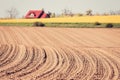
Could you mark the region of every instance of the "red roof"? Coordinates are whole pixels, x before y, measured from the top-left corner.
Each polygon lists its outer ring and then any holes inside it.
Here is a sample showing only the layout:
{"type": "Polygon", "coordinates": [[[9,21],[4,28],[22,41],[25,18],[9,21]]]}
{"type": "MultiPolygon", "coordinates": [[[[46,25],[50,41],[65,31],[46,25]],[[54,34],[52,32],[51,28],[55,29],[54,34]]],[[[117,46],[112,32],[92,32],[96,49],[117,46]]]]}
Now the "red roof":
{"type": "Polygon", "coordinates": [[[25,18],[40,18],[41,16],[44,12],[43,10],[31,10],[26,14],[25,18]]]}
{"type": "Polygon", "coordinates": [[[45,13],[40,17],[43,18],[47,18],[49,16],[45,13]]]}

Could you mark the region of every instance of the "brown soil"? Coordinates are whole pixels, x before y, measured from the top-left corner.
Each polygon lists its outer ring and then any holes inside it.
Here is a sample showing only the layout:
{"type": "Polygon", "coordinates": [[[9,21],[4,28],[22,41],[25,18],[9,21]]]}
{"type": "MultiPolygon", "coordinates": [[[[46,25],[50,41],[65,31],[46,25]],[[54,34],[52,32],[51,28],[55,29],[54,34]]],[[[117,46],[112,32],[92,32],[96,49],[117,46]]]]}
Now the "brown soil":
{"type": "Polygon", "coordinates": [[[120,80],[120,29],[107,29],[103,28],[99,29],[95,28],[64,28],[48,28],[22,27],[23,28],[17,27],[2,27],[1,25],[0,30],[0,80],[120,80]]]}

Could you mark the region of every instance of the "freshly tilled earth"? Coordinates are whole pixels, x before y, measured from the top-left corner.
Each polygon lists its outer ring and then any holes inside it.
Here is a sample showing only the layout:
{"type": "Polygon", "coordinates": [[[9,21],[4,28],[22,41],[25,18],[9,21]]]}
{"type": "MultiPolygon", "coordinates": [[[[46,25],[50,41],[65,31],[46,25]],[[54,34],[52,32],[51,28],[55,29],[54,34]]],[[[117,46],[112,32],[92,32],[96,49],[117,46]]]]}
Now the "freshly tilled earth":
{"type": "Polygon", "coordinates": [[[98,28],[100,29],[94,28],[41,28],[29,27],[31,28],[25,27],[2,27],[1,25],[0,30],[0,80],[120,80],[120,29],[114,29],[98,28]]]}

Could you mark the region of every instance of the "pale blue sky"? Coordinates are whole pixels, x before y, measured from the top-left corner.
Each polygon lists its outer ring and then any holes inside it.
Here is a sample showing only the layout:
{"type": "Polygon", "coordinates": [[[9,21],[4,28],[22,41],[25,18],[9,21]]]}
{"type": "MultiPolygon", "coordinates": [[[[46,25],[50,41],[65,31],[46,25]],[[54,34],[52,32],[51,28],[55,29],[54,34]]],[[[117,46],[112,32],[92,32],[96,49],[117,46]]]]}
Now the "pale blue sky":
{"type": "Polygon", "coordinates": [[[0,17],[4,17],[8,14],[6,14],[6,10],[12,8],[10,7],[15,7],[19,12],[19,17],[24,16],[28,10],[33,9],[40,9],[45,8],[43,9],[47,12],[48,11],[57,13],[61,13],[63,9],[70,9],[72,12],[77,13],[85,13],[86,10],[91,9],[93,10],[93,13],[98,13],[109,12],[111,10],[120,10],[120,0],[1,0],[0,3],[0,17]]]}

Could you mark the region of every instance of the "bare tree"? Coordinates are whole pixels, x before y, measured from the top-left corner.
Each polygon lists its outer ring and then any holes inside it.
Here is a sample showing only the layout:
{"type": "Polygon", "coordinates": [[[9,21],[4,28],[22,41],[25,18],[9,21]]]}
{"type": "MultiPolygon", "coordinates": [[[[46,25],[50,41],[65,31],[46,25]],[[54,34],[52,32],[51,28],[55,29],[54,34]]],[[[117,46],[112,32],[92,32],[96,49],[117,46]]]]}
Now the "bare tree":
{"type": "Polygon", "coordinates": [[[63,9],[62,11],[62,15],[65,16],[73,16],[73,14],[71,10],[67,9],[63,9]]]}
{"type": "Polygon", "coordinates": [[[116,10],[118,11],[111,11],[109,12],[111,16],[112,15],[120,15],[120,10],[116,10]]]}
{"type": "Polygon", "coordinates": [[[86,15],[87,15],[91,16],[92,14],[92,10],[90,9],[86,11],[86,15]]]}
{"type": "Polygon", "coordinates": [[[53,18],[57,17],[56,16],[56,14],[55,13],[51,13],[50,17],[53,18]]]}
{"type": "Polygon", "coordinates": [[[109,13],[110,15],[114,15],[117,14],[113,11],[110,11],[109,13]]]}
{"type": "Polygon", "coordinates": [[[118,14],[116,15],[120,15],[120,10],[119,10],[115,12],[118,14]]]}
{"type": "Polygon", "coordinates": [[[17,9],[13,7],[11,8],[6,11],[8,16],[8,18],[16,18],[17,17],[19,13],[17,9]]]}

